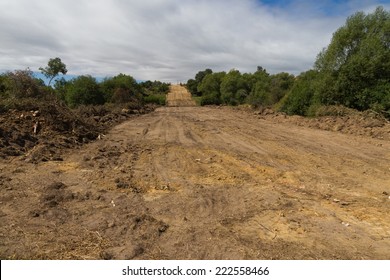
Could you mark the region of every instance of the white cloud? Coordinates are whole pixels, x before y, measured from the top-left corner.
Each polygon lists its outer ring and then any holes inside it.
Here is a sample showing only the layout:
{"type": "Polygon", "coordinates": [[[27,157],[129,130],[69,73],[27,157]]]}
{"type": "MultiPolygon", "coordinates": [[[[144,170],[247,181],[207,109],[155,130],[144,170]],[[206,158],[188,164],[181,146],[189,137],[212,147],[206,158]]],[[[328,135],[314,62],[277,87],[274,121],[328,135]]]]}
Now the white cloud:
{"type": "MultiPolygon", "coordinates": [[[[45,65],[50,57],[60,57],[67,66],[70,75],[89,74],[97,76],[115,75],[122,72],[129,74],[140,80],[153,79],[176,82],[192,78],[197,71],[210,68],[216,71],[228,70],[235,68],[245,72],[253,72],[259,64],[272,73],[284,71],[296,74],[311,68],[318,52],[329,43],[332,33],[344,23],[346,15],[335,14],[327,15],[318,11],[312,1],[295,0],[286,8],[265,6],[254,0],[237,1],[233,0],[152,0],[97,0],[93,1],[81,0],[1,0],[0,5],[0,70],[11,70],[29,67],[33,70],[45,65]]],[[[363,1],[357,6],[352,0],[347,7],[351,14],[357,10],[370,9],[376,5],[373,1],[363,1]]]]}

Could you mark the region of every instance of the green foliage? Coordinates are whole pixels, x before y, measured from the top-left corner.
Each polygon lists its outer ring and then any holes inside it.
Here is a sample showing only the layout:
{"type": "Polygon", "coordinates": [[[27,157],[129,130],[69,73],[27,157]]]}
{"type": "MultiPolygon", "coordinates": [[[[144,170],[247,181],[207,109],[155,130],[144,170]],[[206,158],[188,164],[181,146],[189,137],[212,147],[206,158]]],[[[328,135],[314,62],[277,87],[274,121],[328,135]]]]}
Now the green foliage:
{"type": "Polygon", "coordinates": [[[54,78],[61,73],[65,75],[67,72],[66,65],[62,62],[60,58],[57,57],[57,58],[52,59],[54,58],[49,59],[48,66],[44,68],[39,68],[40,71],[49,79],[50,79],[48,85],[50,86],[51,83],[54,78]]]}
{"type": "Polygon", "coordinates": [[[169,92],[169,88],[170,84],[169,83],[165,83],[158,81],[144,81],[146,82],[141,82],[139,85],[142,90],[143,95],[162,94],[166,94],[169,92]]]}
{"type": "Polygon", "coordinates": [[[318,76],[317,72],[313,70],[308,71],[303,73],[297,77],[296,81],[291,90],[281,101],[280,110],[290,115],[296,114],[299,115],[306,115],[309,109],[315,102],[313,98],[314,96],[316,86],[315,81],[318,76]]]}
{"type": "Polygon", "coordinates": [[[60,100],[65,101],[66,101],[66,96],[69,86],[71,83],[72,82],[66,81],[62,76],[62,78],[55,81],[54,87],[55,93],[60,100]]]}
{"type": "Polygon", "coordinates": [[[252,75],[248,75],[246,78],[249,84],[251,89],[246,101],[250,104],[256,107],[259,106],[267,106],[271,105],[270,81],[269,75],[264,68],[258,65],[257,71],[252,75]]]}
{"type": "Polygon", "coordinates": [[[104,94],[105,99],[107,102],[116,103],[138,102],[141,98],[141,90],[135,79],[131,76],[123,74],[118,75],[111,78],[106,78],[100,85],[101,89],[104,94]]]}
{"type": "Polygon", "coordinates": [[[191,94],[195,96],[199,96],[201,94],[198,91],[198,83],[194,80],[196,79],[189,79],[187,82],[186,86],[188,90],[189,90],[191,94]]]}
{"type": "Polygon", "coordinates": [[[360,110],[365,110],[371,108],[377,108],[385,111],[390,110],[388,101],[390,77],[390,13],[386,11],[381,7],[378,7],[373,14],[366,14],[359,12],[348,18],[345,25],[338,29],[334,34],[330,45],[319,54],[316,61],[315,66],[320,73],[317,98],[321,103],[326,105],[339,104],[352,108],[360,110]]]}
{"type": "Polygon", "coordinates": [[[372,109],[389,116],[390,110],[390,13],[379,7],[371,14],[366,14],[359,12],[348,18],[345,25],[340,28],[334,33],[330,45],[319,54],[315,63],[315,71],[309,71],[299,76],[288,94],[280,101],[281,109],[289,114],[296,114],[313,116],[324,113],[325,108],[340,108],[338,105],[360,110],[372,109]],[[329,107],[329,105],[337,105],[337,107],[329,107]]]}
{"type": "Polygon", "coordinates": [[[254,84],[254,85],[249,96],[248,95],[247,102],[250,104],[256,107],[261,106],[268,106],[272,104],[271,99],[271,95],[269,89],[269,85],[268,81],[266,82],[259,81],[254,84]]]}
{"type": "Polygon", "coordinates": [[[202,93],[198,88],[201,83],[206,76],[211,74],[214,72],[210,69],[205,69],[204,71],[200,71],[195,75],[195,79],[191,79],[187,81],[187,88],[190,92],[193,95],[197,96],[201,96],[202,94],[202,93]]]}
{"type": "Polygon", "coordinates": [[[206,69],[203,71],[199,71],[195,76],[195,80],[198,84],[208,75],[213,73],[214,72],[210,69],[206,69]]]}
{"type": "Polygon", "coordinates": [[[9,110],[21,110],[26,111],[39,110],[39,105],[37,104],[52,102],[57,99],[53,95],[49,94],[50,89],[44,85],[42,80],[34,78],[32,72],[28,69],[26,70],[18,70],[0,75],[0,113],[6,112],[9,110]]]}
{"type": "MultiPolygon", "coordinates": [[[[256,106],[268,106],[277,103],[291,88],[294,82],[294,76],[287,73],[281,73],[274,75],[270,75],[263,67],[259,66],[254,74],[248,73],[241,74],[238,70],[232,70],[228,73],[223,72],[209,73],[206,75],[198,75],[198,78],[202,76],[202,80],[197,87],[197,94],[201,96],[200,103],[202,105],[220,104],[235,105],[246,103],[256,106]]],[[[190,79],[186,86],[189,88],[197,81],[194,79],[190,79]]],[[[205,74],[202,71],[198,73],[205,74]]]]}
{"type": "Polygon", "coordinates": [[[0,87],[2,92],[2,96],[6,98],[26,98],[37,97],[41,95],[43,91],[42,85],[40,81],[34,78],[31,71],[29,69],[25,70],[17,70],[13,72],[9,72],[2,76],[1,83],[0,87]]]}
{"type": "Polygon", "coordinates": [[[211,95],[206,95],[201,97],[200,101],[200,105],[202,106],[209,105],[220,105],[221,103],[221,99],[219,95],[215,94],[209,94],[211,95]]]}
{"type": "Polygon", "coordinates": [[[237,105],[242,104],[248,95],[249,89],[248,85],[243,77],[239,71],[233,69],[226,74],[222,80],[220,87],[221,97],[222,103],[229,105],[237,105]]]}
{"type": "Polygon", "coordinates": [[[163,106],[166,104],[166,95],[169,91],[169,83],[165,83],[158,81],[146,81],[139,84],[143,95],[143,102],[146,103],[151,103],[163,106]]]}
{"type": "Polygon", "coordinates": [[[192,96],[192,100],[194,100],[197,106],[201,106],[202,105],[201,102],[203,97],[201,96],[192,96]]]}
{"type": "Polygon", "coordinates": [[[68,105],[72,107],[76,107],[80,105],[95,105],[104,104],[105,101],[104,96],[95,78],[88,75],[86,76],[80,76],[70,81],[69,85],[68,85],[66,94],[65,99],[68,105]]]}
{"type": "Polygon", "coordinates": [[[151,103],[163,106],[166,104],[166,95],[164,94],[151,94],[143,97],[143,99],[145,103],[151,103]]]}
{"type": "Polygon", "coordinates": [[[276,74],[270,76],[269,90],[270,94],[270,102],[271,104],[275,104],[279,102],[291,89],[294,84],[295,80],[295,76],[284,72],[276,74]]]}
{"type": "Polygon", "coordinates": [[[5,96],[6,88],[7,90],[6,82],[7,84],[7,79],[6,75],[2,74],[0,76],[0,97],[4,97],[5,96]]]}
{"type": "Polygon", "coordinates": [[[213,73],[206,76],[202,80],[198,87],[198,91],[202,94],[201,95],[200,105],[218,105],[222,103],[221,98],[220,86],[223,79],[226,75],[226,73],[224,72],[219,72],[217,73],[213,73]]]}

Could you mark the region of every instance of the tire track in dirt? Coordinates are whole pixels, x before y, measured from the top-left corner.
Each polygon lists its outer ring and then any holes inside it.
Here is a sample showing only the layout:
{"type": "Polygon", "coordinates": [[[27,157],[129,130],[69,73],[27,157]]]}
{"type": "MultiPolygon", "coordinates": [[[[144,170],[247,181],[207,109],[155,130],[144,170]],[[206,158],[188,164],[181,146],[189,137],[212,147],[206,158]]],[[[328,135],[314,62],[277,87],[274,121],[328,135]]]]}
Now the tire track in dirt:
{"type": "MultiPolygon", "coordinates": [[[[156,136],[163,131],[171,131],[167,134],[175,137],[165,137],[166,144],[157,153],[150,156],[149,164],[156,167],[156,184],[173,185],[175,190],[182,190],[176,194],[182,202],[172,202],[168,192],[168,204],[171,213],[173,208],[190,213],[194,210],[203,220],[207,217],[213,224],[222,222],[211,218],[215,212],[214,206],[218,201],[214,196],[223,201],[227,200],[225,193],[226,189],[231,191],[226,193],[234,198],[242,187],[251,194],[252,199],[254,193],[273,201],[270,213],[282,212],[278,215],[285,215],[284,205],[296,205],[290,210],[296,217],[298,211],[302,212],[300,219],[286,220],[280,223],[280,217],[271,219],[268,214],[265,219],[261,219],[263,227],[256,226],[252,223],[245,227],[245,221],[241,216],[232,228],[253,228],[259,234],[280,236],[273,230],[281,224],[297,224],[297,227],[280,226],[286,237],[284,241],[291,240],[291,236],[301,237],[307,235],[321,235],[322,228],[311,234],[305,234],[318,224],[314,222],[321,215],[327,220],[332,231],[340,227],[339,232],[343,234],[343,222],[353,219],[344,213],[334,214],[341,211],[337,208],[351,208],[354,203],[359,205],[357,198],[346,198],[349,202],[341,202],[350,205],[340,206],[331,199],[338,201],[351,194],[351,188],[373,187],[370,180],[366,186],[353,184],[361,184],[361,170],[354,165],[375,166],[372,170],[378,174],[383,172],[388,173],[384,167],[388,160],[384,158],[372,157],[373,148],[368,156],[363,152],[350,147],[350,139],[344,142],[334,141],[329,143],[329,133],[317,131],[319,135],[311,135],[312,131],[306,134],[299,131],[293,133],[265,126],[258,135],[259,129],[247,122],[242,133],[239,128],[242,123],[237,123],[233,115],[231,119],[226,118],[213,125],[208,123],[205,130],[198,122],[191,110],[182,108],[161,112],[165,120],[164,125],[157,128],[156,136]],[[186,126],[197,141],[189,142],[182,135],[186,126]],[[319,177],[319,165],[325,162],[324,170],[319,177]],[[335,187],[340,181],[347,189],[335,187]],[[270,195],[270,192],[276,192],[283,195],[270,195]],[[330,203],[324,206],[320,203],[325,201],[330,203]],[[221,188],[225,191],[215,190],[216,186],[221,188]],[[174,183],[165,181],[174,178],[174,183]],[[196,200],[191,194],[197,193],[196,200]],[[306,210],[304,204],[310,205],[306,210]],[[285,139],[282,143],[276,140],[285,139]],[[319,199],[319,203],[312,202],[319,199]]],[[[381,189],[385,189],[389,178],[385,176],[374,181],[381,183],[375,193],[365,189],[366,195],[379,195],[381,189]]],[[[154,198],[148,197],[152,205],[164,201],[164,191],[154,198]]],[[[328,256],[331,251],[327,243],[332,241],[326,236],[322,236],[322,248],[328,248],[328,256]]],[[[169,225],[177,222],[176,216],[172,215],[173,219],[168,219],[169,225]]],[[[160,138],[146,138],[149,142],[158,141],[160,138]]],[[[382,229],[383,237],[388,233],[388,229],[382,229]]],[[[262,214],[252,217],[258,221],[262,214]]],[[[213,114],[206,109],[203,115],[213,114]]],[[[345,237],[339,241],[344,242],[349,238],[345,237]]],[[[182,228],[183,224],[179,223],[177,228],[182,228]]],[[[312,257],[321,256],[323,252],[312,257]]],[[[355,258],[352,253],[349,258],[355,258]]],[[[321,244],[320,238],[316,242],[321,244]]],[[[223,213],[230,212],[224,209],[223,213]]]]}
{"type": "Polygon", "coordinates": [[[20,162],[18,168],[2,162],[0,169],[4,175],[3,184],[10,187],[8,198],[3,196],[1,222],[8,225],[0,233],[2,256],[8,257],[13,254],[17,259],[28,247],[32,258],[92,258],[183,259],[390,259],[390,220],[388,215],[390,208],[390,142],[274,123],[258,119],[251,115],[225,108],[183,107],[166,107],[117,126],[103,139],[65,157],[63,162],[50,162],[33,165],[20,162]],[[40,197],[46,186],[55,181],[63,182],[73,198],[61,201],[55,209],[43,209],[40,197]],[[38,213],[38,217],[31,217],[31,207],[38,213]],[[7,231],[12,237],[5,238],[7,231]]]}

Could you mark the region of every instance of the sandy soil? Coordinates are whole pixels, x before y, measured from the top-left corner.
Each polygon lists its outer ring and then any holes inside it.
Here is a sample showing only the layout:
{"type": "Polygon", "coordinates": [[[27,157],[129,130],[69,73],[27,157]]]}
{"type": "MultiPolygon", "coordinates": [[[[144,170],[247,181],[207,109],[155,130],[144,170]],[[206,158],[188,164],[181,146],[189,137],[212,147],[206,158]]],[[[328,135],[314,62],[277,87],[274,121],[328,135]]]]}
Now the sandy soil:
{"type": "Polygon", "coordinates": [[[179,85],[172,85],[171,84],[169,93],[167,94],[166,103],[167,101],[167,106],[180,107],[190,106],[194,106],[197,104],[196,103],[191,97],[190,91],[189,93],[186,88],[179,85]]]}
{"type": "Polygon", "coordinates": [[[102,139],[69,151],[58,161],[30,163],[19,157],[0,160],[0,258],[5,259],[255,259],[390,259],[390,142],[365,136],[356,136],[310,128],[259,118],[254,114],[223,107],[163,107],[149,114],[140,116],[115,127],[102,139]]]}

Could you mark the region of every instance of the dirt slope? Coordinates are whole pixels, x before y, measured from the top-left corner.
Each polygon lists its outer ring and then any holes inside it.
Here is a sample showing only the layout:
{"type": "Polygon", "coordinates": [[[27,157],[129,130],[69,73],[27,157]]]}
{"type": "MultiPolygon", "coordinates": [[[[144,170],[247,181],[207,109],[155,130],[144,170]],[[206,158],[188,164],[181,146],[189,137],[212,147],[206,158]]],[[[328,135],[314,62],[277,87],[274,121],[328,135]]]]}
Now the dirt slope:
{"type": "Polygon", "coordinates": [[[0,258],[67,259],[327,259],[390,259],[390,141],[295,126],[287,123],[275,123],[247,113],[224,108],[184,107],[163,107],[154,112],[120,124],[102,139],[63,156],[63,162],[52,161],[33,164],[17,159],[0,161],[0,258]]]}
{"type": "Polygon", "coordinates": [[[180,85],[171,85],[170,87],[170,91],[167,95],[167,106],[176,107],[181,106],[179,107],[190,106],[194,106],[196,105],[195,101],[191,99],[191,93],[184,87],[180,85]]]}

